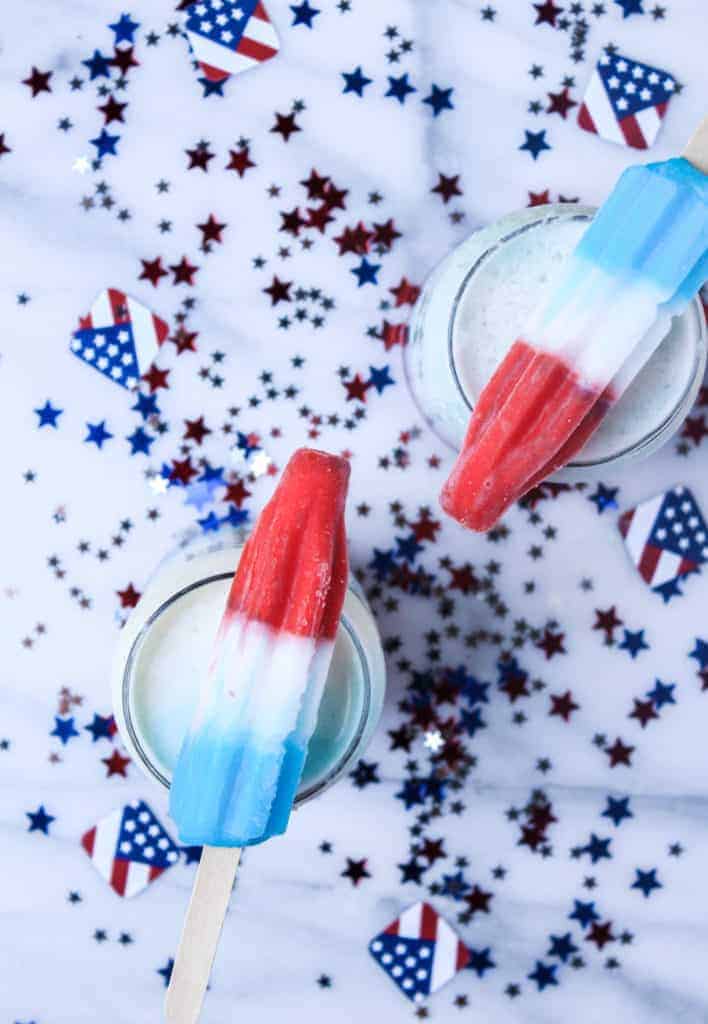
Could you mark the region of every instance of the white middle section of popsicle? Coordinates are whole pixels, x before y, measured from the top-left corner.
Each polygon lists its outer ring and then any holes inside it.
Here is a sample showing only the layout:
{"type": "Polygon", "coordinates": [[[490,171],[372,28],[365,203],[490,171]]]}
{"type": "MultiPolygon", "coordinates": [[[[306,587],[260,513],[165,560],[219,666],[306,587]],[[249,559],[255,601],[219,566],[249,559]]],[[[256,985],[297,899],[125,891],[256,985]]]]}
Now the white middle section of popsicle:
{"type": "Polygon", "coordinates": [[[589,262],[573,256],[571,269],[559,290],[560,294],[536,318],[525,339],[538,349],[559,356],[575,370],[582,386],[603,390],[656,321],[658,307],[670,297],[651,282],[638,277],[623,279],[608,273],[589,262]]]}
{"type": "Polygon", "coordinates": [[[201,688],[198,709],[190,731],[194,734],[205,728],[224,739],[235,733],[259,736],[266,746],[283,741],[296,727],[302,709],[304,716],[299,727],[307,738],[312,733],[334,648],[334,641],[294,635],[236,615],[223,626],[217,641],[217,653],[201,688]]]}

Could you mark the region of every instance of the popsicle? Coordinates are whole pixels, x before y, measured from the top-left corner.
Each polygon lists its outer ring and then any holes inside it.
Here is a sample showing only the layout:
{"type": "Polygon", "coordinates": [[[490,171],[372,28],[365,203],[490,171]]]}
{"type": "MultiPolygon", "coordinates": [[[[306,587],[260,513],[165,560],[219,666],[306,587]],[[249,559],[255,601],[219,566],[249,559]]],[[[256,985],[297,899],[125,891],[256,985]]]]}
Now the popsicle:
{"type": "Polygon", "coordinates": [[[708,170],[707,121],[686,149],[685,157],[626,170],[570,257],[559,285],[537,310],[522,338],[518,338],[482,393],[472,416],[461,452],[441,495],[443,509],[470,529],[488,530],[515,499],[578,451],[663,338],[670,317],[692,298],[705,276],[708,245],[708,170]]]}
{"type": "Polygon", "coordinates": [[[524,485],[524,494],[574,459],[582,450],[609,411],[621,398],[669,332],[673,318],[682,314],[708,277],[708,254],[706,254],[682,284],[670,301],[660,307],[656,321],[629,357],[571,436],[542,469],[524,485]]]}
{"type": "Polygon", "coordinates": [[[301,449],[292,456],[242,553],[216,639],[212,660],[204,679],[192,725],[184,741],[173,776],[169,810],[178,828],[180,840],[187,845],[205,845],[166,1002],[167,1020],[184,1024],[197,1019],[242,846],[260,843],[286,830],[329,668],[348,581],[348,567],[344,514],[349,472],[347,460],[319,451],[301,449]]]}
{"type": "Polygon", "coordinates": [[[276,490],[246,544],[233,581],[216,642],[212,663],[202,686],[197,710],[174,772],[170,796],[170,813],[178,826],[180,840],[187,845],[240,846],[256,844],[285,831],[306,756],[330,662],[347,584],[347,560],[344,513],[349,467],[345,459],[304,448],[293,455],[276,490]]]}

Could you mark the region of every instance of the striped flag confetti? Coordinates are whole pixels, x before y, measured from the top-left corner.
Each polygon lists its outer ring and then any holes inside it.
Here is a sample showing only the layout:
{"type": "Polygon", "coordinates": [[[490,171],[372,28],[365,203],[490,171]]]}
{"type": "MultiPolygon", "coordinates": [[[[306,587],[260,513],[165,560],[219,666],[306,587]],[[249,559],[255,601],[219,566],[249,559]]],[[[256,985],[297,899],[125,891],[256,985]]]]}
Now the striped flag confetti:
{"type": "Polygon", "coordinates": [[[446,921],[426,902],[419,902],[410,907],[370,942],[369,949],[375,960],[408,998],[417,1003],[438,990],[468,964],[470,956],[469,951],[446,921]]]}
{"type": "Polygon", "coordinates": [[[701,565],[708,560],[708,526],[691,492],[686,487],[678,486],[627,510],[619,519],[619,528],[632,561],[645,581],[668,602],[670,598],[682,594],[677,583],[686,576],[700,570],[701,565]]]}
{"type": "Polygon", "coordinates": [[[105,817],[83,835],[81,844],[96,868],[118,895],[128,898],[136,895],[177,862],[180,851],[146,803],[141,800],[132,802],[105,817]]]}
{"type": "Polygon", "coordinates": [[[80,318],[79,327],[72,335],[71,350],[76,356],[96,369],[110,380],[129,390],[136,388],[139,378],[153,362],[159,347],[165,340],[169,332],[168,324],[141,303],[116,288],[107,288],[100,292],[94,302],[88,315],[80,318]]]}
{"type": "Polygon", "coordinates": [[[232,75],[239,74],[275,56],[279,49],[278,37],[263,4],[258,0],[200,0],[186,9],[185,20],[185,30],[193,55],[207,79],[212,82],[222,82],[232,75]]]}
{"type": "Polygon", "coordinates": [[[584,130],[597,134],[610,141],[637,149],[647,149],[654,143],[671,98],[676,90],[676,81],[669,73],[615,52],[605,51],[600,58],[588,85],[578,116],[578,123],[584,130]]]}

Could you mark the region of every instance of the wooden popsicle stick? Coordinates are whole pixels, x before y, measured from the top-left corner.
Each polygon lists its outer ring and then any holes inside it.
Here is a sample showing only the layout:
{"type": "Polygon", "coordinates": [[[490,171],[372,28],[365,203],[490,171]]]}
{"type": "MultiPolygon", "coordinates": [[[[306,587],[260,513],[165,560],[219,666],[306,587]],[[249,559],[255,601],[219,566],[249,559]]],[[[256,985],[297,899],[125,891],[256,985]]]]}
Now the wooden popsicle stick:
{"type": "Polygon", "coordinates": [[[682,155],[687,160],[696,168],[706,174],[708,174],[708,115],[703,120],[690,139],[682,155]]]}
{"type": "Polygon", "coordinates": [[[196,1024],[200,1016],[202,1005],[241,854],[241,848],[203,846],[202,852],[165,1001],[165,1018],[168,1024],[196,1024]]]}

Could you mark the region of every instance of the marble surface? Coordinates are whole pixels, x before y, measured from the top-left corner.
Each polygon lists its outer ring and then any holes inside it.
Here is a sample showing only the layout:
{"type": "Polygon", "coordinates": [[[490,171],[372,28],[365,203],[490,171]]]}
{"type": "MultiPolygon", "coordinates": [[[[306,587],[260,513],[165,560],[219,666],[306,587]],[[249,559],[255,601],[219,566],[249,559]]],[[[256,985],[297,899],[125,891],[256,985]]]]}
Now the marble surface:
{"type": "MultiPolygon", "coordinates": [[[[703,1022],[708,1015],[706,696],[689,653],[707,628],[708,577],[693,575],[668,605],[646,587],[624,554],[617,513],[675,483],[686,483],[707,510],[706,449],[689,438],[601,485],[617,493],[600,515],[595,484],[508,514],[505,538],[472,537],[437,515],[435,496],[452,456],[423,426],[404,385],[400,346],[387,351],[367,327],[404,320],[409,307],[381,309],[402,276],[419,285],[433,264],[474,227],[527,203],[531,190],[598,203],[633,154],[579,130],[573,119],[527,111],[572,74],[577,102],[602,46],[611,40],[630,55],[672,71],[686,88],[673,100],[652,159],[676,153],[705,110],[705,11],[692,0],[668,0],[663,20],[605,0],[605,15],[590,14],[584,61],[570,62],[569,33],[542,23],[526,0],[494,0],[495,19],[484,21],[479,2],[353,1],[348,12],[325,0],[312,26],[296,25],[286,0],[267,5],[283,44],[278,58],[226,84],[224,97],[203,97],[170,6],[147,0],[139,6],[134,67],[116,97],[128,103],[117,156],[83,174],[72,169],[102,128],[95,86],[82,63],[96,49],[110,53],[118,9],[106,0],[29,1],[8,11],[2,27],[1,130],[11,151],[0,158],[3,493],[2,591],[3,679],[0,718],[0,807],[4,868],[0,878],[0,1018],[22,1024],[132,1024],[160,1019],[164,967],[173,955],[195,868],[182,862],[133,901],[115,896],[78,845],[84,830],[126,801],[142,797],[166,820],[166,801],[132,764],[108,778],[104,759],[121,746],[84,731],[94,714],[109,715],[108,673],[129,583],[139,592],[184,527],[229,511],[221,491],[202,507],[195,489],[150,487],[163,464],[188,456],[239,471],[230,449],[237,431],[256,434],[276,467],[302,442],[352,453],[351,554],[373,601],[389,651],[389,695],[381,727],[365,757],[378,780],[361,787],[349,778],[296,815],[287,836],[246,854],[214,970],[203,1022],[403,1020],[416,1012],[366,952],[369,939],[414,900],[428,897],[478,955],[487,948],[494,967],[465,971],[428,1002],[431,1019],[506,1022],[703,1022]],[[421,729],[406,752],[391,749],[390,731],[411,720],[403,702],[412,676],[403,659],[418,672],[458,665],[492,685],[481,731],[459,738],[476,765],[421,828],[424,836],[443,839],[447,858],[428,867],[418,883],[401,881],[419,811],[397,798],[411,774],[430,770],[421,729]],[[199,334],[196,353],[165,345],[157,362],[171,372],[149,454],[132,453],[128,438],[142,422],[131,396],[71,356],[69,336],[99,289],[122,286],[172,323],[187,295],[197,299],[186,324],[199,334]],[[389,509],[397,501],[409,525],[426,504],[441,527],[415,558],[443,589],[427,597],[377,579],[371,560],[411,532],[389,509]],[[378,284],[356,287],[357,255],[339,258],[332,238],[347,226],[392,219],[402,236],[382,258],[378,284]],[[280,233],[280,212],[308,206],[301,183],[313,167],[350,192],[327,232],[280,233]],[[515,651],[526,672],[545,685],[512,705],[494,683],[499,652],[512,650],[520,618],[539,631],[515,651]],[[546,857],[519,843],[520,821],[506,812],[524,807],[539,786],[554,807],[546,857]],[[264,291],[274,276],[336,300],[317,328],[319,299],[303,299],[309,321],[293,319],[297,301],[272,307],[264,291]],[[186,254],[199,268],[193,288],[139,279],[141,263],[160,254],[166,267],[186,254]],[[676,700],[643,728],[627,715],[658,678],[676,684],[676,700]],[[592,901],[617,938],[602,951],[568,915],[575,900],[592,901]],[[444,878],[458,873],[494,898],[466,924],[444,878]],[[396,385],[350,398],[345,384],[386,365],[396,385]],[[52,737],[62,687],[83,698],[60,718],[74,717],[79,737],[52,737]],[[570,932],[584,963],[576,969],[548,955],[549,936],[570,932]],[[203,254],[197,227],[212,213],[225,224],[224,243],[203,254]],[[239,137],[247,138],[254,166],[242,177],[223,170],[239,137]],[[446,560],[489,581],[478,595],[454,588],[446,560]],[[286,143],[270,126],[301,98],[300,131],[286,143]],[[634,746],[631,766],[612,766],[596,735],[634,746]],[[611,646],[594,627],[596,612],[614,606],[622,623],[611,646]],[[436,117],[422,101],[433,84],[452,89],[453,108],[436,117]],[[360,65],[373,81],[362,98],[342,92],[342,75],[360,65]],[[579,707],[568,723],[549,713],[550,696],[570,690],[579,707]],[[387,77],[407,74],[418,91],[401,104],[386,95],[387,77]],[[182,453],[184,422],[202,416],[213,433],[182,453]],[[526,131],[544,131],[551,148],[535,161],[519,148],[526,131]],[[602,813],[608,799],[629,797],[633,816],[616,827],[602,813]],[[592,834],[611,838],[610,857],[571,856],[592,834]],[[203,139],[214,153],[207,172],[188,168],[185,153],[203,139]],[[550,657],[533,642],[551,622],[567,652],[550,657]],[[52,72],[51,91],[32,96],[23,82],[33,67],[52,72]],[[446,204],[432,190],[440,175],[458,175],[461,193],[446,204]],[[633,886],[637,870],[655,870],[662,887],[646,898],[633,886]],[[620,645],[624,630],[643,631],[648,648],[634,658],[620,645]],[[538,961],[553,965],[558,984],[542,989],[529,977],[538,961]],[[38,426],[36,410],[48,400],[63,411],[55,428],[38,426]],[[113,437],[101,448],[86,442],[87,424],[103,421],[113,437]],[[356,886],[346,874],[348,860],[365,860],[368,873],[356,886]],[[41,805],[55,819],[43,830],[27,826],[41,805]],[[393,64],[385,56],[403,38],[415,44],[393,64]],[[268,396],[262,372],[271,371],[278,396],[268,396]],[[500,634],[464,644],[477,630],[500,634]]],[[[244,506],[254,515],[273,488],[269,474],[256,476],[244,506]]],[[[437,722],[458,713],[435,699],[437,722]]]]}

